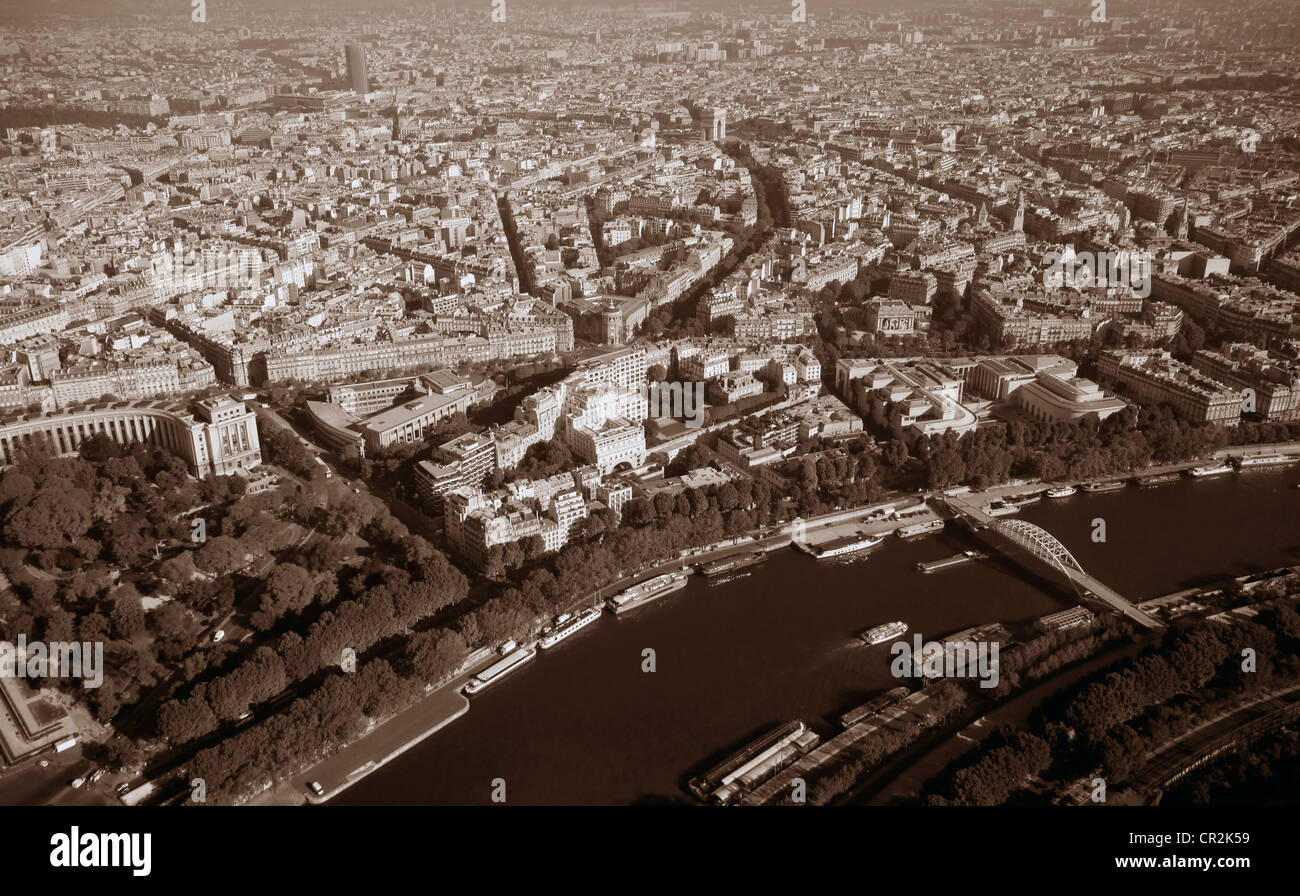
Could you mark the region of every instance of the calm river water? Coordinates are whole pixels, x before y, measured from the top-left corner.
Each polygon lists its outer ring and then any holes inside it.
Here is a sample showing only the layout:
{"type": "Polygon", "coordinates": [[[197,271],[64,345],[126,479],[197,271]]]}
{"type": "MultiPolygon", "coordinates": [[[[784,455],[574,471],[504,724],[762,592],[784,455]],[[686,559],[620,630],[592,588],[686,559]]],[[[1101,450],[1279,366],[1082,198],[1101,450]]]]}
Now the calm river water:
{"type": "MultiPolygon", "coordinates": [[[[1047,592],[999,561],[982,561],[923,576],[914,569],[917,562],[945,557],[971,546],[952,531],[908,543],[892,537],[862,555],[819,561],[788,549],[724,582],[695,576],[685,590],[616,618],[610,614],[472,698],[471,712],[334,799],[333,804],[490,804],[494,779],[504,779],[509,804],[616,804],[689,801],[684,781],[773,725],[799,717],[826,733],[840,713],[898,683],[888,674],[888,646],[866,647],[854,635],[872,625],[900,619],[927,638],[985,622],[1023,623],[1073,604],[1065,594],[1047,592]],[[656,671],[642,672],[643,650],[654,649],[656,671]]],[[[1156,487],[1041,501],[1019,515],[1056,534],[1089,572],[1132,599],[1140,600],[1201,583],[1224,573],[1242,574],[1300,561],[1300,490],[1291,488],[1300,470],[1253,471],[1156,487]],[[1091,541],[1096,518],[1106,520],[1106,543],[1091,541]]]]}

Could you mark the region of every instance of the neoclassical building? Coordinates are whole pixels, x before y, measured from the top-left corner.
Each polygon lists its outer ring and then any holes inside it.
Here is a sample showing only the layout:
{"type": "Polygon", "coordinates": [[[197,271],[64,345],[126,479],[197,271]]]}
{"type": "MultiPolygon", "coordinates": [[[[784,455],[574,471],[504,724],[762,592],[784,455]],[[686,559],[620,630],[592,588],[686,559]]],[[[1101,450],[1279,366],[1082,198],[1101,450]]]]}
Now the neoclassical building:
{"type": "Polygon", "coordinates": [[[0,465],[12,464],[17,448],[43,440],[61,455],[76,454],[84,440],[100,432],[122,446],[139,442],[165,447],[186,461],[195,476],[225,475],[249,469],[261,463],[256,417],[243,402],[221,396],[198,401],[189,406],[179,402],[104,402],[80,409],[41,415],[29,415],[0,426],[0,465]]]}

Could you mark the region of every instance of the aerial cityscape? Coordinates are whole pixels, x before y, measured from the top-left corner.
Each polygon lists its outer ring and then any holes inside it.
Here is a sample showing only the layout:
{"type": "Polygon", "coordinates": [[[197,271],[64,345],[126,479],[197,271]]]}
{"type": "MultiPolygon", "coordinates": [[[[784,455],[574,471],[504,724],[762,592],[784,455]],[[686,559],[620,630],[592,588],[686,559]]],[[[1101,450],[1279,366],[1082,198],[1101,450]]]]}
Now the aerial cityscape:
{"type": "Polygon", "coordinates": [[[1300,6],[1290,0],[844,0],[597,2],[550,0],[48,0],[0,5],[0,806],[1042,806],[1297,806],[1300,796],[1300,6]]]}

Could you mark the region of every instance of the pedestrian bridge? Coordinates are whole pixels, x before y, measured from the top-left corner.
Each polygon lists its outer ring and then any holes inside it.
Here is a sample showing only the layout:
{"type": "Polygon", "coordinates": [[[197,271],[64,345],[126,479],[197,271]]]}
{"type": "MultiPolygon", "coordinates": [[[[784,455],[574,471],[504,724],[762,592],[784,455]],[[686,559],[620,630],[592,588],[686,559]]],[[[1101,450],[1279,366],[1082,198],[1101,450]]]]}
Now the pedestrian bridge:
{"type": "Polygon", "coordinates": [[[1017,519],[1015,520],[996,520],[993,524],[994,529],[1026,549],[1034,556],[1055,566],[1069,578],[1072,572],[1083,573],[1082,567],[1064,545],[1049,532],[1036,525],[1017,519]]]}
{"type": "Polygon", "coordinates": [[[1080,596],[1104,602],[1149,630],[1163,628],[1163,623],[1139,608],[1120,594],[1085,571],[1079,562],[1057,538],[1045,529],[1021,519],[1008,520],[994,518],[965,496],[947,498],[946,503],[952,512],[967,519],[975,530],[990,529],[1006,540],[1016,545],[1037,561],[1062,574],[1080,596]]]}

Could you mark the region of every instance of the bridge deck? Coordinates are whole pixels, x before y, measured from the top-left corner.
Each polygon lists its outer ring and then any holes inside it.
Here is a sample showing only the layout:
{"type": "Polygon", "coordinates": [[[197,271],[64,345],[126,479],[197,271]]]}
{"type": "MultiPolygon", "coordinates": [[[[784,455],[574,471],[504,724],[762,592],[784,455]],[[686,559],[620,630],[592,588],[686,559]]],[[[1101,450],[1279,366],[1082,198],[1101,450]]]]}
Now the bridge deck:
{"type": "MultiPolygon", "coordinates": [[[[1141,610],[1119,593],[1084,571],[1064,563],[1054,565],[1039,557],[1038,559],[1056,572],[1064,572],[1073,583],[1101,601],[1148,629],[1157,629],[1165,627],[1157,618],[1141,610]]],[[[998,521],[965,495],[946,497],[946,504],[954,514],[965,517],[980,526],[996,529],[998,521]]],[[[1003,533],[1005,537],[1012,537],[1003,533]]]]}
{"type": "Polygon", "coordinates": [[[1162,629],[1165,625],[1153,616],[1140,609],[1117,592],[1086,572],[1067,570],[1071,578],[1089,593],[1148,629],[1162,629]]]}
{"type": "Polygon", "coordinates": [[[945,502],[954,513],[968,518],[977,524],[988,527],[995,523],[996,519],[987,513],[978,505],[963,495],[945,497],[945,502]]]}

